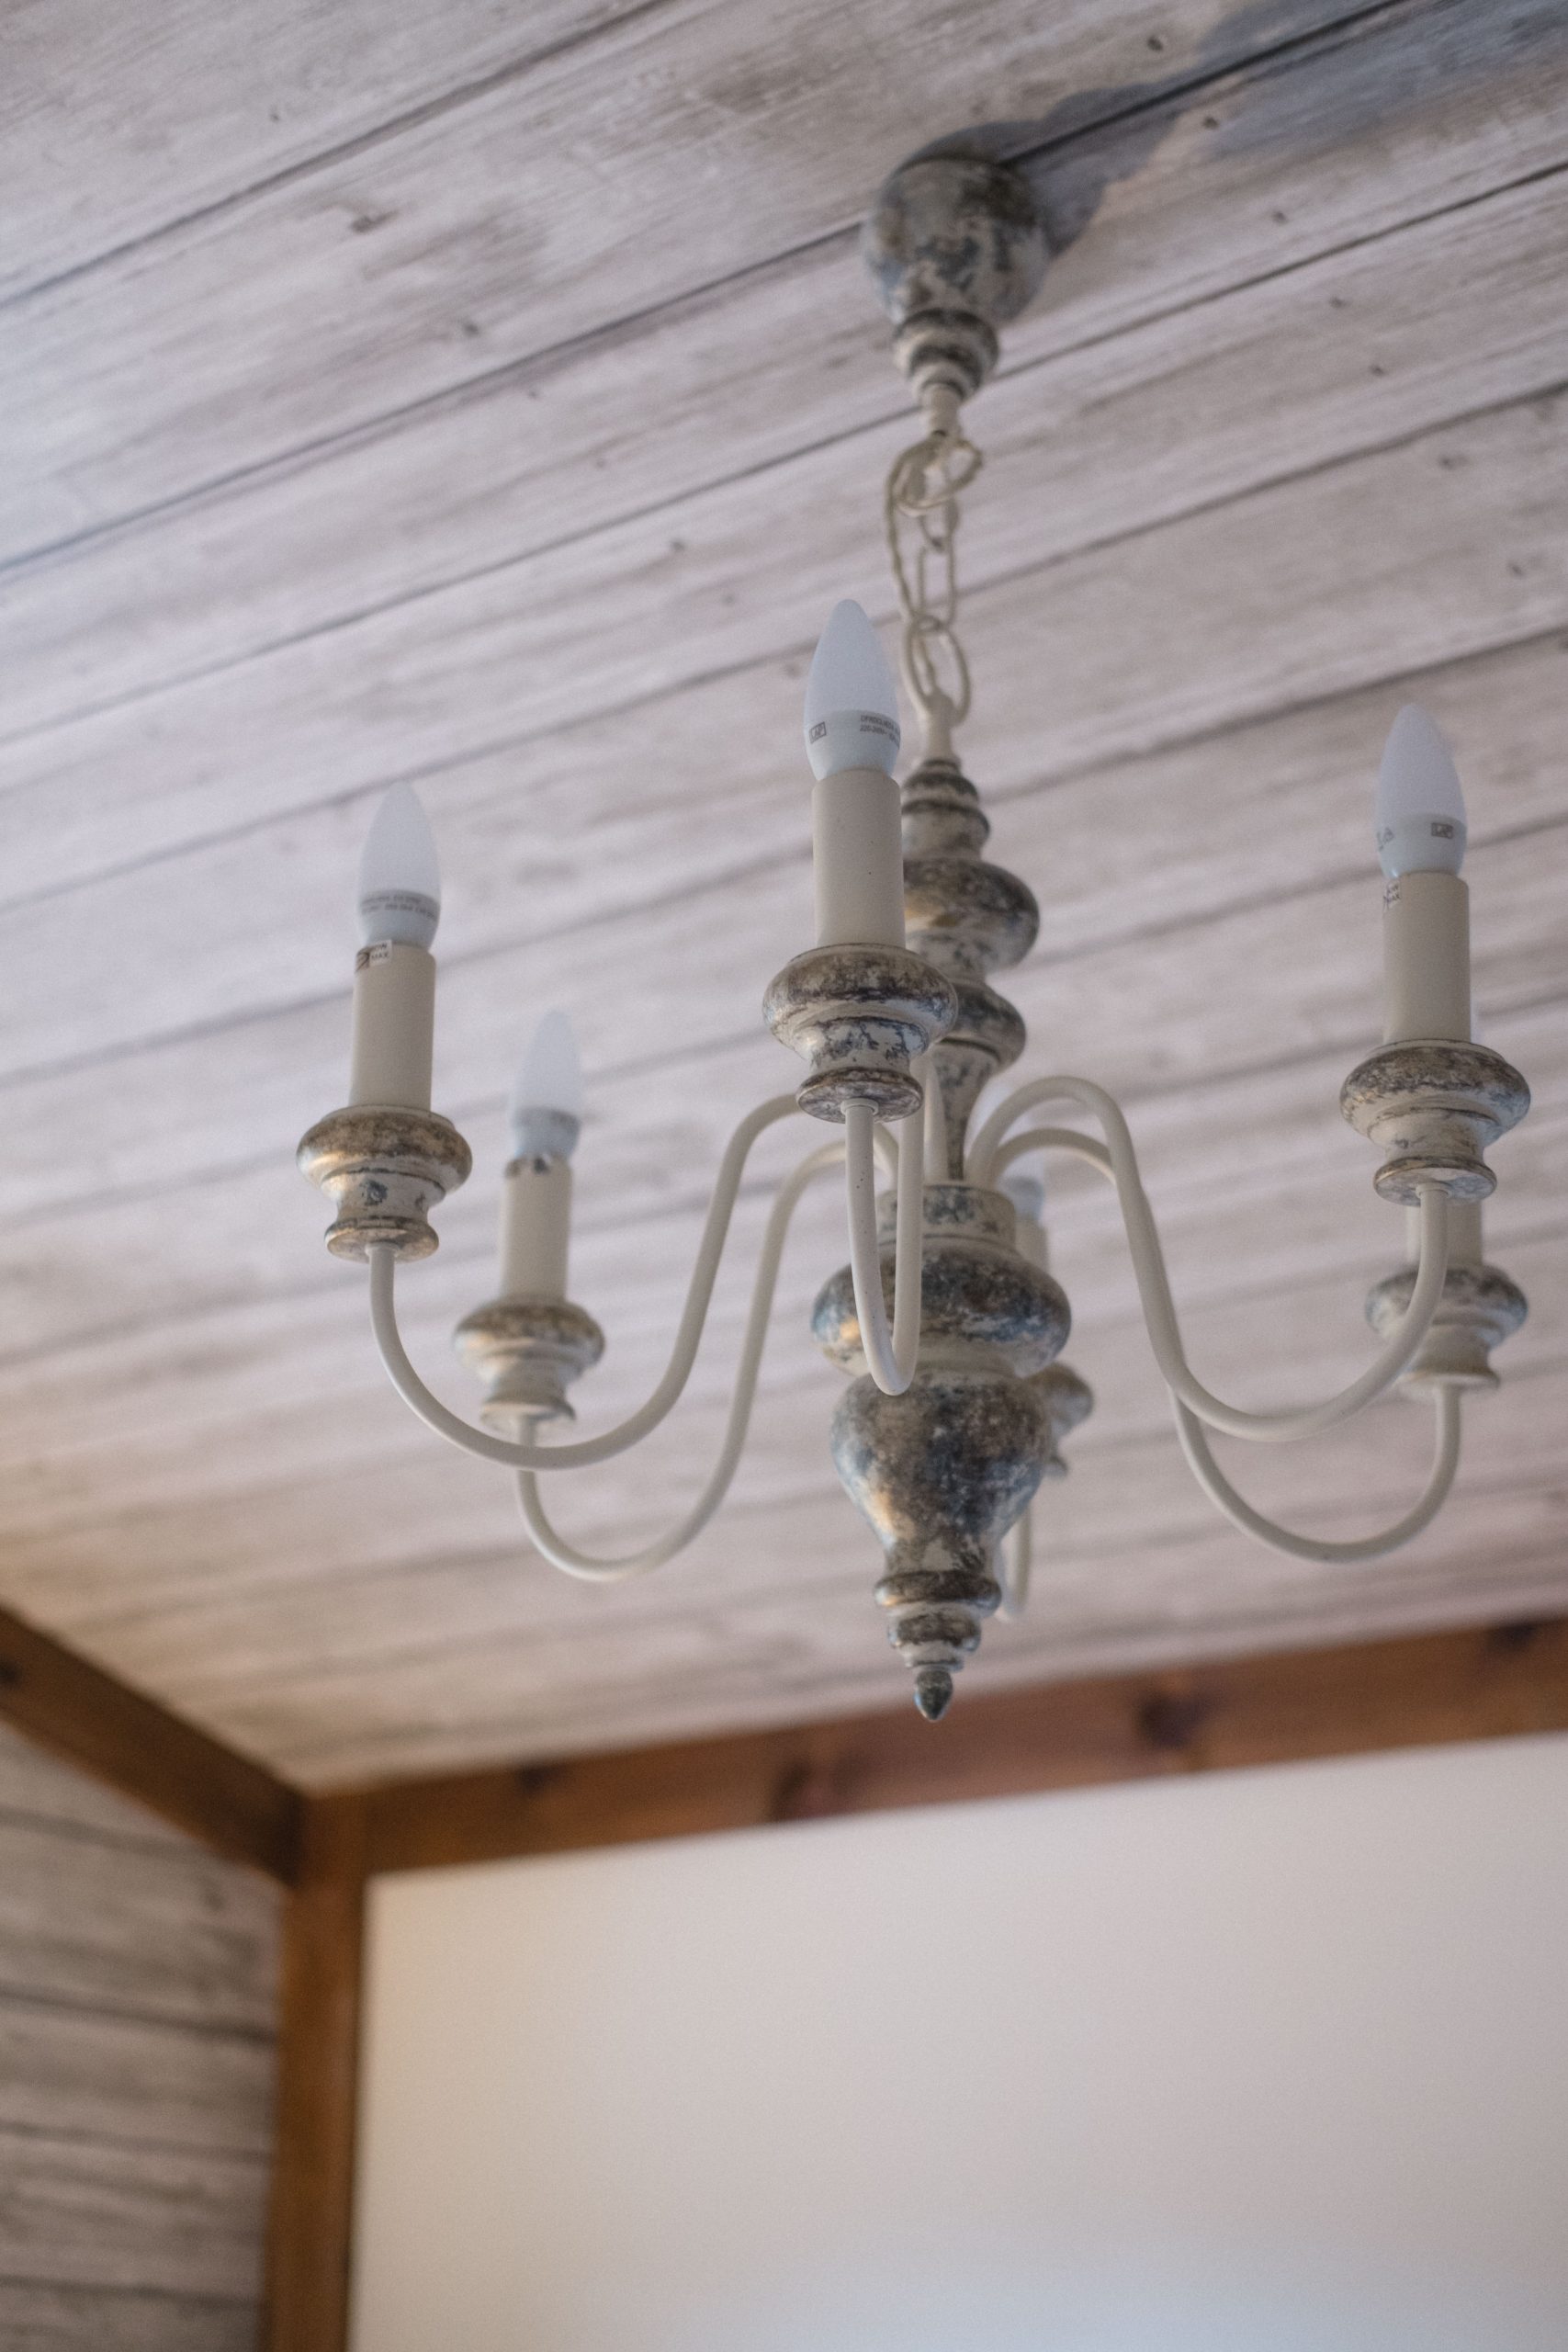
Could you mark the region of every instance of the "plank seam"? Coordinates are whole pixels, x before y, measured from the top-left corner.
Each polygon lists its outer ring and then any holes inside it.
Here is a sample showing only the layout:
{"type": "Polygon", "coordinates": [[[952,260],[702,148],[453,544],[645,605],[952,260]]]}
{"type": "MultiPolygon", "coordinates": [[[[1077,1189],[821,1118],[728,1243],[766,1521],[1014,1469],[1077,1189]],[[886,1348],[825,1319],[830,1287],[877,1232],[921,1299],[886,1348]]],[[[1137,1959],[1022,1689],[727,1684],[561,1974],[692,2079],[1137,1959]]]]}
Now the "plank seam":
{"type": "MultiPolygon", "coordinates": [[[[400,1665],[459,1661],[495,1648],[499,1636],[491,1632],[378,1653],[375,1658],[340,1660],[333,1670],[342,1681],[372,1680],[400,1665]]],[[[594,1648],[646,1628],[704,1624],[711,1615],[715,1598],[709,1593],[682,1605],[670,1604],[646,1619],[587,1620],[588,1631],[573,1634],[575,1651],[591,1657],[594,1648]]],[[[1205,1548],[1224,1531],[1219,1521],[1201,1521],[1185,1532],[1087,1544],[1073,1554],[1075,1561],[1125,1559],[1205,1548]]],[[[1451,1591],[1470,1592],[1466,1570],[1446,1566],[1416,1581],[1407,1564],[1358,1579],[1358,1592],[1362,1597],[1433,1600],[1451,1591]]],[[[782,1604],[807,1606],[814,1598],[843,1594],[847,1569],[841,1562],[823,1576],[749,1589],[738,1605],[741,1616],[782,1604]]],[[[1273,1610],[1240,1608],[1203,1620],[1201,1636],[1254,1631],[1264,1634],[1280,1620],[1273,1610]]],[[[1176,1631],[1168,1616],[1151,1616],[1079,1629],[1080,1634],[1116,1638],[1151,1632],[1168,1637],[1176,1631]]],[[[1062,1627],[1046,1623],[1032,1633],[1027,1629],[1010,1644],[1008,1657],[1028,1656],[1062,1641],[1062,1627]]],[[[1510,1558],[1510,1567],[1542,1566],[1562,1576],[1568,1600],[1568,1563],[1559,1544],[1510,1558]]],[[[593,1694],[612,1702],[626,1686],[619,1678],[612,1682],[572,1684],[572,1695],[593,1694]]],[[[1516,1480],[1499,1479],[1465,1489],[1482,1496],[1519,1491],[1516,1480]]],[[[539,1627],[521,1623],[510,1630],[509,1642],[537,1644],[539,1627]]],[[[1321,1590],[1309,1596],[1311,1613],[1335,1606],[1338,1596],[1321,1590]]],[[[852,1544],[867,1532],[846,1509],[845,1532],[852,1544]]],[[[249,1687],[248,1696],[265,1695],[277,1680],[276,1674],[249,1687]]],[[[870,1668],[858,1665],[844,1671],[845,1683],[866,1680],[870,1668]]],[[[800,1688],[816,1688],[820,1661],[813,1661],[800,1688]]],[[[243,1702],[248,1689],[243,1684],[224,1695],[243,1702]]],[[[864,1579],[863,1590],[869,1611],[874,1570],[864,1579]]],[[[754,1516],[771,1506],[746,1506],[754,1516]]],[[[1344,1509],[1328,1523],[1344,1524],[1344,1509]]],[[[1538,1492],[1548,1493],[1557,1482],[1550,1481],[1538,1492]]],[[[744,1663],[733,1669],[747,1674],[744,1663]]]]}
{"type": "MultiPolygon", "coordinates": [[[[446,93],[423,100],[378,124],[124,241],[0,300],[0,315],[128,260],[194,227],[200,227],[474,103],[572,52],[611,39],[669,6],[671,0],[637,0],[637,4],[604,21],[574,30],[446,93]]],[[[1209,89],[1217,82],[1292,58],[1297,51],[1339,45],[1347,32],[1380,17],[1418,12],[1427,0],[1363,0],[1326,24],[1190,77],[1170,76],[1156,97],[1150,95],[1041,144],[1018,148],[1018,161],[1055,151],[1095,131],[1138,118],[1157,105],[1209,89]]],[[[804,242],[805,246],[852,232],[854,223],[845,223],[804,242]]],[[[745,267],[755,270],[781,255],[755,259],[745,267]]]]}
{"type": "Polygon", "coordinates": [[[671,5],[671,0],[636,0],[636,4],[615,16],[566,34],[451,90],[421,102],[372,127],[165,221],[0,299],[0,314],[22,307],[141,254],[192,228],[201,227],[338,164],[351,161],[389,141],[475,102],[565,55],[611,36],[671,5]]]}
{"type": "MultiPolygon", "coordinates": [[[[14,749],[325,640],[442,597],[682,510],[694,501],[762,480],[885,429],[902,412],[895,409],[878,419],[810,442],[590,526],[313,621],[211,661],[176,671],[0,734],[0,752],[14,749]]],[[[1359,442],[1332,457],[1280,470],[1134,526],[1087,537],[1037,560],[972,578],[968,592],[972,601],[1027,579],[1045,577],[1062,565],[1136,543],[1278,489],[1328,477],[1348,465],[1398,452],[1457,427],[1562,395],[1568,381],[1562,379],[1449,413],[1437,422],[1359,442]]],[[[1130,325],[1007,370],[1007,380],[1018,381],[1083,348],[1105,347],[1169,318],[1198,313],[1329,261],[1341,253],[1365,250],[1568,171],[1565,163],[1489,189],[1477,196],[1234,283],[1192,301],[1142,315],[1130,325]]],[[[810,652],[810,647],[793,643],[692,673],[617,705],[608,704],[525,740],[541,740],[591,718],[595,721],[810,652]]],[[[344,794],[302,807],[325,806],[355,797],[344,794]]],[[[482,754],[455,754],[457,763],[482,754]]]]}
{"type": "MultiPolygon", "coordinates": [[[[610,346],[765,276],[790,268],[839,244],[852,246],[857,229],[851,223],[838,225],[686,288],[331,432],[323,433],[95,525],[0,558],[0,576],[135,532],[154,521],[204,508],[259,481],[283,477],[327,455],[393,436],[415,422],[451,412],[537,376],[556,373],[576,357],[610,346]]],[[[1378,17],[1422,6],[1426,0],[1374,0],[1374,5],[1188,84],[1160,85],[1156,94],[1038,144],[1020,147],[1013,160],[1028,163],[1060,153],[1174,101],[1196,96],[1217,82],[1258,80],[1302,44],[1321,51],[1342,44],[1340,36],[1378,17]]],[[[1155,324],[1361,247],[1556,174],[1560,166],[1549,166],[1363,237],[1350,238],[1213,293],[1150,311],[1134,323],[1071,340],[1037,359],[997,369],[998,382],[1106,345],[1142,325],[1155,324]]],[[[558,550],[615,525],[658,515],[692,497],[745,481],[795,456],[839,446],[861,433],[884,429],[908,410],[899,405],[866,424],[727,476],[713,477],[669,500],[626,511],[588,531],[537,544],[503,560],[521,561],[558,550]]],[[[484,573],[452,575],[447,586],[484,573]]]]}
{"type": "MultiPolygon", "coordinates": [[[[167,2032],[178,2037],[234,2043],[264,2052],[273,2046],[276,2036],[272,2027],[158,2009],[145,2010],[9,1984],[0,1978],[0,2006],[167,2032]]],[[[214,1854],[192,1831],[191,1843],[204,1860],[227,1859],[214,1854]]]]}

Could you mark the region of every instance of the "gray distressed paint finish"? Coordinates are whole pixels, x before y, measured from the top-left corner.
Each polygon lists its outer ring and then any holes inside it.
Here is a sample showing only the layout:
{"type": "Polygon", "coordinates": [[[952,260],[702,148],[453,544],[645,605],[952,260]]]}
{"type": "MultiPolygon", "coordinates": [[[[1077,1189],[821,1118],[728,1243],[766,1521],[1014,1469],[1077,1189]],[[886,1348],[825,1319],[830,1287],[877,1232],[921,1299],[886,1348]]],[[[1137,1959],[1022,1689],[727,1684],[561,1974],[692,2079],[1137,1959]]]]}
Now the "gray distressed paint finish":
{"type": "Polygon", "coordinates": [[[249,2352],[256,2339],[271,2131],[278,1892],[254,1872],[226,1864],[0,1727],[0,2343],[27,2352],[249,2352]]]}

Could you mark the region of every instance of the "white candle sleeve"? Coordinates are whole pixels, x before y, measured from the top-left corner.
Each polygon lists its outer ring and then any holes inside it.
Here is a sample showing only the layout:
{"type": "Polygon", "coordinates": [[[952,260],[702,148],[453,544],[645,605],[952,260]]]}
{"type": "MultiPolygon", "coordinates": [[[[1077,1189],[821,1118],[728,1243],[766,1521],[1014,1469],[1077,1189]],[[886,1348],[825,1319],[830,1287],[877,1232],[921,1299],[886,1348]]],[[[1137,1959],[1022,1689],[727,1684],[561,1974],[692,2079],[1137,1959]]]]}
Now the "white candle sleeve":
{"type": "Polygon", "coordinates": [[[1384,1042],[1421,1040],[1469,1041],[1471,1031],[1471,987],[1467,885],[1460,876],[1446,871],[1409,871],[1386,884],[1383,899],[1384,999],[1384,1042]]]}
{"type": "Polygon", "coordinates": [[[530,1157],[514,1160],[506,1170],[502,1190],[501,1244],[502,1296],[563,1300],[567,1297],[572,1178],[570,1164],[562,1158],[530,1157]]]}
{"type": "MultiPolygon", "coordinates": [[[[1455,1200],[1450,1197],[1447,1204],[1448,1263],[1450,1270],[1479,1270],[1483,1262],[1483,1204],[1480,1201],[1455,1200]]],[[[1409,1207],[1406,1211],[1406,1256],[1413,1265],[1419,1260],[1420,1210],[1409,1207]]]]}
{"type": "Polygon", "coordinates": [[[428,949],[410,943],[384,941],[359,950],[355,971],[349,1103],[427,1110],[431,1107],[436,965],[428,949]]]}
{"type": "Polygon", "coordinates": [[[900,792],[893,778],[877,767],[844,768],[818,781],[812,796],[815,892],[818,945],[878,944],[903,947],[905,941],[900,792]]]}

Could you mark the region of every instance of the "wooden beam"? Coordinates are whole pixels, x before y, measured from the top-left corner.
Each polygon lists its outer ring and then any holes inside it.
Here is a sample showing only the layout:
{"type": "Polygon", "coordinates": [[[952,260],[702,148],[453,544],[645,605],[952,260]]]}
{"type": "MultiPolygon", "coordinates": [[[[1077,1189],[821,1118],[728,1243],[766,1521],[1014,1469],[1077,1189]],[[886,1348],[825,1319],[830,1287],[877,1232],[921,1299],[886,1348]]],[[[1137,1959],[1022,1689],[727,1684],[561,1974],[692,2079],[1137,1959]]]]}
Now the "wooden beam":
{"type": "Polygon", "coordinates": [[[233,1750],[10,1612],[0,1609],[0,1715],[28,1736],[230,1859],[246,1862],[288,1883],[296,1874],[304,1806],[299,1794],[257,1762],[233,1750]]]}
{"type": "Polygon", "coordinates": [[[347,2335],[364,1925],[365,1809],[357,1799],[312,1800],[307,1806],[299,1882],[288,1904],[285,1926],[278,2054],[278,2087],[262,2345],[265,2352],[342,2352],[347,2335]]]}
{"type": "Polygon", "coordinates": [[[376,1787],[364,1791],[365,1868],[371,1872],[527,1856],[856,1813],[1568,1728],[1568,1620],[1551,1620],[1064,1683],[960,1702],[939,1728],[900,1713],[376,1787]]]}

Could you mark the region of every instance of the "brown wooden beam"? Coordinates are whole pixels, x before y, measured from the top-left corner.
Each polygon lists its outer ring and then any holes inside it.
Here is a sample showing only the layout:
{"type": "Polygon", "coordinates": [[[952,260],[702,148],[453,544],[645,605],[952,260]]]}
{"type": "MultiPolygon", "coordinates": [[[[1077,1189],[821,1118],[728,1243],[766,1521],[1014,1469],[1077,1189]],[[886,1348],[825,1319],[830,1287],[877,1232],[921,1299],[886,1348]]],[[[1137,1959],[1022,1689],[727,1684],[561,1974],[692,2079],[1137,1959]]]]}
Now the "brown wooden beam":
{"type": "Polygon", "coordinates": [[[238,1753],[6,1610],[0,1610],[0,1716],[46,1747],[141,1804],[227,1858],[247,1862],[288,1883],[298,1863],[303,1811],[301,1796],[260,1764],[238,1753]]]}
{"type": "Polygon", "coordinates": [[[948,1718],[933,1727],[908,1712],[373,1787],[359,1792],[366,1812],[366,1868],[371,1872],[549,1853],[808,1818],[1568,1728],[1568,1619],[1526,1626],[1507,1625],[1049,1685],[983,1698],[962,1695],[948,1718]]]}
{"type": "Polygon", "coordinates": [[[326,1797],[308,1804],[299,1880],[286,1908],[278,2048],[278,2083],[262,2352],[344,2352],[347,2338],[365,1904],[365,1811],[359,1800],[326,1797]]]}

